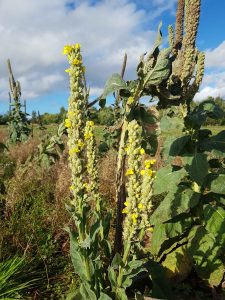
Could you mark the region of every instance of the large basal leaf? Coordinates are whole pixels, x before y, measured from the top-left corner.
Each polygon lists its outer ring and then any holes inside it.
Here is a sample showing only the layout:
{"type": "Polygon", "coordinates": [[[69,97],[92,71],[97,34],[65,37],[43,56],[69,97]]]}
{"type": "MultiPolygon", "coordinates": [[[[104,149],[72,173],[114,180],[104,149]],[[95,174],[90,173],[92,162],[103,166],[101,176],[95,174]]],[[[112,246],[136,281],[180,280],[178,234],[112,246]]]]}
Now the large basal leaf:
{"type": "Polygon", "coordinates": [[[217,240],[218,244],[225,246],[225,211],[223,208],[215,206],[207,205],[205,205],[204,208],[204,216],[206,223],[206,227],[207,231],[214,235],[217,240]]]}
{"type": "Polygon", "coordinates": [[[171,191],[171,189],[176,187],[187,174],[187,173],[185,169],[181,169],[177,171],[174,171],[172,166],[166,166],[157,171],[156,177],[154,181],[153,188],[154,194],[160,194],[166,192],[171,191]]]}
{"type": "Polygon", "coordinates": [[[104,98],[111,93],[118,91],[122,89],[128,89],[126,82],[123,79],[120,74],[115,73],[107,80],[104,89],[103,94],[101,98],[104,98]]]}
{"type": "Polygon", "coordinates": [[[212,192],[220,194],[224,194],[225,196],[225,174],[218,174],[220,175],[213,174],[209,174],[208,178],[207,179],[207,183],[208,189],[212,192]]]}
{"type": "Polygon", "coordinates": [[[192,266],[191,259],[190,259],[185,246],[181,246],[176,249],[167,255],[165,260],[163,261],[162,266],[167,269],[166,270],[167,277],[177,282],[184,280],[192,270],[192,266]]]}
{"type": "Polygon", "coordinates": [[[174,191],[169,192],[162,202],[160,203],[159,207],[155,210],[150,219],[150,223],[154,225],[165,222],[172,219],[174,217],[186,212],[190,212],[188,211],[199,203],[200,194],[194,192],[193,190],[189,189],[183,189],[178,187],[177,190],[172,190],[174,191]]]}
{"type": "Polygon", "coordinates": [[[218,134],[207,139],[202,142],[201,147],[202,150],[210,152],[213,150],[215,150],[219,151],[223,153],[225,152],[225,130],[222,131],[218,133],[218,134]]]}
{"type": "Polygon", "coordinates": [[[213,286],[218,286],[223,279],[224,271],[224,267],[222,262],[219,257],[221,253],[221,248],[216,243],[214,236],[210,233],[202,226],[196,226],[190,231],[189,238],[189,242],[187,246],[188,251],[190,258],[193,258],[194,265],[195,269],[198,274],[208,285],[213,286]]]}
{"type": "Polygon", "coordinates": [[[192,156],[182,157],[182,159],[186,165],[185,164],[185,168],[193,181],[200,185],[202,184],[205,178],[208,173],[208,170],[209,166],[207,161],[207,157],[205,154],[201,153],[195,153],[194,156],[192,156]]]}
{"type": "Polygon", "coordinates": [[[157,224],[154,229],[151,241],[151,252],[153,255],[157,255],[159,253],[164,242],[173,238],[176,237],[183,235],[186,230],[192,225],[193,221],[191,217],[187,218],[186,218],[182,215],[179,220],[175,222],[161,223],[157,224]]]}

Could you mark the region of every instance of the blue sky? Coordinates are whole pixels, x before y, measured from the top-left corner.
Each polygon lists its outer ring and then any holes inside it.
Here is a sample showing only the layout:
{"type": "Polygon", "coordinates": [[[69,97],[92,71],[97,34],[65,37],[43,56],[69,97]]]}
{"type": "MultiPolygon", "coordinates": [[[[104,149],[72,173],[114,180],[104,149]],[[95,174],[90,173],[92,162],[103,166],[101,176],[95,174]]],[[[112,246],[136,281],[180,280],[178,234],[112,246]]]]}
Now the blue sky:
{"type": "MultiPolygon", "coordinates": [[[[62,49],[65,44],[79,42],[82,47],[83,56],[87,71],[87,79],[91,89],[91,98],[98,96],[101,92],[105,81],[112,73],[119,72],[124,53],[128,52],[128,64],[126,72],[126,79],[135,78],[135,68],[141,54],[150,50],[154,40],[159,21],[163,19],[163,34],[166,39],[167,25],[175,23],[176,0],[144,0],[140,1],[130,0],[70,0],[47,0],[43,1],[33,0],[0,0],[0,30],[1,36],[0,59],[0,113],[6,112],[8,108],[8,82],[6,65],[5,60],[10,57],[16,79],[20,80],[22,88],[22,99],[26,99],[28,112],[34,110],[42,112],[58,112],[61,106],[66,107],[69,91],[67,74],[63,73],[66,67],[66,58],[61,55],[62,49]]],[[[225,8],[225,1],[217,0],[202,0],[202,8],[197,47],[206,53],[206,74],[200,91],[195,100],[201,100],[208,96],[221,96],[225,98],[225,36],[224,32],[225,24],[224,12],[225,8]]]]}

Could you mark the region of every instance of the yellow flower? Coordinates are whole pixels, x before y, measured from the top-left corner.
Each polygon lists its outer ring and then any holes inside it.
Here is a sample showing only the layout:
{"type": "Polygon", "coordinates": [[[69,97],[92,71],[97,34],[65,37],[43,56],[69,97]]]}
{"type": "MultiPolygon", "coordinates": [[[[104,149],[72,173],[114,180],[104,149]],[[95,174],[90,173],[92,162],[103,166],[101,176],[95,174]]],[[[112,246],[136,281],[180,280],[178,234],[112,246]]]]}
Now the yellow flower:
{"type": "Polygon", "coordinates": [[[72,111],[68,111],[68,115],[72,117],[73,115],[74,117],[74,113],[72,111]]]}
{"type": "Polygon", "coordinates": [[[132,169],[128,169],[126,172],[125,176],[133,175],[134,174],[134,170],[132,169]]]}
{"type": "Polygon", "coordinates": [[[130,105],[134,102],[134,98],[133,97],[129,97],[127,101],[127,104],[130,105]]]}
{"type": "Polygon", "coordinates": [[[65,119],[65,126],[66,128],[70,128],[72,124],[70,120],[69,119],[65,119]]]}
{"type": "Polygon", "coordinates": [[[143,208],[143,204],[139,203],[141,204],[138,204],[138,208],[141,209],[143,208]]]}
{"type": "Polygon", "coordinates": [[[91,137],[93,137],[93,133],[84,133],[84,139],[86,140],[90,138],[91,137]]]}
{"type": "Polygon", "coordinates": [[[94,126],[94,122],[93,121],[89,121],[89,126],[94,126]]]}
{"type": "Polygon", "coordinates": [[[78,147],[82,148],[84,145],[84,144],[80,139],[78,142],[78,147]]]}
{"type": "Polygon", "coordinates": [[[75,189],[74,185],[71,185],[70,188],[71,192],[72,191],[75,189]]]}
{"type": "Polygon", "coordinates": [[[74,48],[77,50],[80,50],[80,44],[78,43],[76,43],[74,48]]]}
{"type": "Polygon", "coordinates": [[[147,229],[147,231],[152,232],[153,232],[154,228],[152,227],[151,227],[147,229]]]}
{"type": "Polygon", "coordinates": [[[78,65],[82,63],[79,59],[75,58],[73,61],[73,65],[78,65]]]}
{"type": "Polygon", "coordinates": [[[73,155],[75,153],[79,153],[80,151],[81,150],[77,147],[75,147],[69,150],[69,155],[73,155]]]}
{"type": "Polygon", "coordinates": [[[70,54],[71,50],[72,52],[72,47],[70,45],[66,45],[65,47],[64,45],[63,54],[66,55],[70,54]]]}
{"type": "Polygon", "coordinates": [[[128,205],[128,201],[125,201],[124,204],[127,208],[128,205]]]}
{"type": "Polygon", "coordinates": [[[67,73],[68,73],[72,70],[69,68],[64,71],[67,73]]]}
{"type": "Polygon", "coordinates": [[[132,219],[134,224],[138,224],[137,223],[138,214],[137,213],[133,213],[131,216],[132,219]]]}
{"type": "Polygon", "coordinates": [[[145,174],[145,170],[141,170],[141,172],[140,172],[143,177],[145,174]]]}
{"type": "Polygon", "coordinates": [[[143,155],[145,154],[145,149],[141,148],[140,150],[140,154],[143,155]]]}
{"type": "Polygon", "coordinates": [[[127,208],[124,208],[122,211],[123,214],[127,214],[128,212],[127,208]]]}

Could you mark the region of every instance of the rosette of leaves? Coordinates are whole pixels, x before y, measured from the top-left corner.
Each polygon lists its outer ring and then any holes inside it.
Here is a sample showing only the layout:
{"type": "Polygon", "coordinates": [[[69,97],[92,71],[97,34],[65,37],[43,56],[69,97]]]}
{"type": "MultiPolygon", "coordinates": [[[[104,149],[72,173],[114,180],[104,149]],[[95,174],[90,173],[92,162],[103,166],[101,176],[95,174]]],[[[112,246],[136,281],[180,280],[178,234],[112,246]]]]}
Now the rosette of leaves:
{"type": "Polygon", "coordinates": [[[40,164],[42,164],[46,166],[50,166],[50,165],[55,163],[61,157],[65,147],[63,139],[63,135],[67,133],[65,127],[64,122],[58,126],[58,130],[56,134],[51,137],[47,136],[38,147],[38,151],[39,151],[37,158],[40,164]]]}
{"type": "Polygon", "coordinates": [[[225,225],[225,190],[224,186],[225,178],[225,134],[224,130],[213,136],[210,130],[201,128],[206,118],[220,119],[225,113],[212,101],[205,101],[200,104],[184,118],[179,118],[179,110],[175,113],[174,109],[167,113],[161,120],[161,129],[165,132],[167,127],[167,132],[179,128],[181,136],[177,138],[169,138],[164,145],[164,158],[167,162],[166,166],[160,169],[157,173],[153,187],[154,197],[164,197],[160,203],[155,203],[156,208],[150,220],[154,228],[150,250],[157,260],[161,262],[167,271],[167,275],[176,281],[182,280],[194,269],[200,277],[211,287],[220,285],[224,275],[225,225]]]}

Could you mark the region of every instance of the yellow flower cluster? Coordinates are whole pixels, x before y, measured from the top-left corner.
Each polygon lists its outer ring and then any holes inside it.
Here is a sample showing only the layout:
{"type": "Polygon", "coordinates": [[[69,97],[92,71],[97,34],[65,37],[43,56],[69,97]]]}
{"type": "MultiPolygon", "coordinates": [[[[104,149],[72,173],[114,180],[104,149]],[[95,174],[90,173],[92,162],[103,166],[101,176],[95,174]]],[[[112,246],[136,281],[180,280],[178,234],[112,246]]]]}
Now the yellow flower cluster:
{"type": "Polygon", "coordinates": [[[126,184],[128,196],[124,204],[125,206],[122,212],[126,215],[125,217],[124,224],[123,237],[125,241],[129,241],[135,238],[138,228],[138,224],[140,220],[139,215],[139,203],[141,188],[141,179],[139,170],[141,166],[142,154],[144,154],[144,149],[140,148],[141,140],[141,136],[142,130],[136,120],[134,120],[129,123],[127,128],[128,132],[128,141],[125,149],[127,153],[127,170],[125,175],[128,177],[127,186],[126,184]]]}
{"type": "Polygon", "coordinates": [[[94,135],[93,128],[94,130],[94,122],[92,121],[87,121],[86,124],[84,132],[84,138],[86,142],[86,146],[87,164],[87,170],[89,181],[87,192],[91,193],[92,197],[96,202],[96,206],[97,210],[101,209],[98,206],[99,201],[98,186],[98,174],[96,158],[96,151],[94,135]]]}
{"type": "Polygon", "coordinates": [[[78,203],[83,201],[84,188],[83,184],[84,180],[84,160],[83,158],[84,141],[85,113],[87,101],[84,95],[83,68],[82,61],[82,57],[80,51],[80,47],[79,43],[74,45],[65,45],[63,52],[67,56],[70,67],[68,70],[70,78],[70,92],[68,112],[68,116],[65,121],[65,125],[67,129],[68,135],[69,163],[71,169],[72,177],[72,181],[71,190],[74,196],[74,200],[73,204],[81,207],[78,203]]]}
{"type": "Polygon", "coordinates": [[[154,159],[144,160],[145,169],[141,170],[142,180],[141,191],[140,204],[141,214],[140,229],[144,231],[147,231],[150,227],[149,218],[152,211],[152,204],[151,200],[152,194],[152,186],[155,175],[155,171],[152,169],[157,160],[154,159]]]}
{"type": "Polygon", "coordinates": [[[121,213],[125,214],[123,237],[125,241],[130,241],[136,238],[138,233],[142,231],[145,232],[150,226],[149,221],[149,217],[152,210],[151,195],[152,197],[152,184],[155,174],[153,167],[156,161],[155,159],[148,159],[144,161],[144,167],[141,171],[142,162],[145,151],[141,146],[141,138],[142,130],[135,119],[129,123],[127,128],[128,132],[128,141],[125,150],[127,154],[127,170],[125,174],[128,178],[127,183],[127,198],[124,204],[124,208],[121,213]]]}

